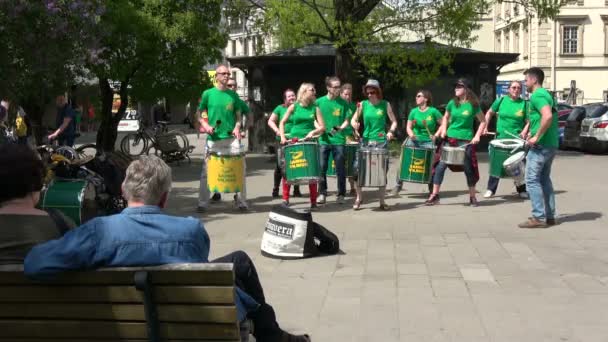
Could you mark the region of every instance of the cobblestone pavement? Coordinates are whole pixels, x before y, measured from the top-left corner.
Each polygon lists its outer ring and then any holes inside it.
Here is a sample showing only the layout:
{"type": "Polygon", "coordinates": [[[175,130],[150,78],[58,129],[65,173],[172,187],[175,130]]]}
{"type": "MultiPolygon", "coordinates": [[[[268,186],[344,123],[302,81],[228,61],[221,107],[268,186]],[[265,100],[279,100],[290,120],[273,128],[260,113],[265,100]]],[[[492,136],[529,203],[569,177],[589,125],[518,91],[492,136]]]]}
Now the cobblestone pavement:
{"type": "MultiPolygon", "coordinates": [[[[608,185],[606,175],[608,156],[585,155],[574,152],[563,152],[556,158],[553,168],[553,179],[557,193],[558,225],[548,229],[524,230],[516,227],[530,214],[530,203],[515,198],[513,184],[506,180],[502,181],[496,197],[486,200],[481,198],[487,179],[487,154],[480,154],[481,181],[478,185],[480,206],[474,209],[464,205],[468,200],[464,175],[447,172],[441,205],[434,207],[421,206],[426,197],[425,186],[407,183],[401,195],[387,200],[393,209],[389,212],[374,211],[377,204],[374,191],[366,191],[363,211],[352,212],[352,197],[343,205],[336,204],[333,193],[313,218],[340,236],[341,255],[293,261],[273,260],[260,255],[260,241],[270,208],[281,201],[270,197],[274,163],[268,155],[251,155],[247,157],[248,169],[247,186],[252,209],[248,214],[238,213],[232,206],[229,195],[203,215],[196,214],[200,160],[174,167],[174,184],[169,211],[174,214],[200,216],[211,236],[213,258],[240,248],[249,253],[255,261],[269,302],[276,308],[281,326],[290,331],[310,333],[314,341],[509,341],[608,341],[608,220],[606,216],[608,185]]],[[[306,207],[306,198],[292,200],[296,207],[306,207]]],[[[393,185],[395,167],[391,165],[388,182],[393,185]]],[[[329,182],[330,190],[336,190],[333,178],[329,182]]],[[[196,135],[191,135],[192,142],[197,143],[196,135]]],[[[194,155],[200,159],[200,147],[194,155]]]]}

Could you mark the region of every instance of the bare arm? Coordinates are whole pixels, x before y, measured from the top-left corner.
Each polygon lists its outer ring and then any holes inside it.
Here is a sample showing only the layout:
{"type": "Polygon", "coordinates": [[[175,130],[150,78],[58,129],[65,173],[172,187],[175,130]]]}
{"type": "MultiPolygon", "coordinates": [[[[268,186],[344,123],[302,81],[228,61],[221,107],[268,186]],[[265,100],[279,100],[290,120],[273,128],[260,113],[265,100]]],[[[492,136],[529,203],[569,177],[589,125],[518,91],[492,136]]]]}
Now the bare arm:
{"type": "Polygon", "coordinates": [[[316,111],[316,116],[315,125],[317,128],[309,133],[306,137],[312,137],[317,136],[325,132],[325,125],[322,114],[319,108],[317,106],[316,111]]]}
{"type": "Polygon", "coordinates": [[[476,116],[477,118],[480,122],[480,124],[475,135],[472,140],[471,143],[475,144],[479,143],[480,139],[480,138],[482,134],[486,128],[487,125],[485,116],[484,116],[483,112],[479,111],[476,116]]]}
{"type": "Polygon", "coordinates": [[[65,131],[65,130],[71,122],[72,120],[73,119],[69,117],[65,117],[63,121],[59,128],[54,132],[50,135],[47,137],[51,140],[57,138],[61,133],[65,131]]]}
{"type": "Polygon", "coordinates": [[[270,128],[274,131],[277,136],[280,136],[280,130],[278,126],[277,125],[278,119],[278,115],[277,115],[274,113],[272,113],[269,118],[267,123],[270,128]]]}
{"type": "Polygon", "coordinates": [[[279,124],[279,131],[281,139],[281,143],[284,144],[287,140],[285,136],[285,125],[294,110],[294,105],[290,105],[287,110],[285,114],[281,120],[279,124]]]}
{"type": "Polygon", "coordinates": [[[387,134],[387,139],[392,140],[392,138],[393,138],[398,125],[395,114],[394,113],[390,104],[391,103],[387,103],[387,112],[389,119],[391,123],[389,130],[387,134]]]}
{"type": "Polygon", "coordinates": [[[407,121],[406,130],[407,134],[410,139],[415,140],[416,138],[415,134],[414,133],[412,127],[413,129],[413,120],[409,120],[407,121]]]}
{"type": "Polygon", "coordinates": [[[450,112],[446,110],[444,116],[443,116],[441,124],[435,135],[437,137],[445,138],[447,134],[447,130],[450,117],[450,112]]]}
{"type": "Polygon", "coordinates": [[[539,128],[536,134],[536,140],[539,140],[544,134],[551,125],[553,116],[552,111],[550,106],[547,105],[542,108],[541,109],[540,114],[541,112],[541,123],[539,128]]]}
{"type": "Polygon", "coordinates": [[[353,127],[354,131],[358,132],[359,126],[359,117],[361,114],[361,105],[359,104],[351,120],[351,126],[353,127]]]}
{"type": "Polygon", "coordinates": [[[491,108],[489,108],[485,115],[486,127],[482,133],[484,135],[488,133],[487,127],[488,129],[489,124],[491,121],[492,116],[497,113],[495,113],[491,108]]]}

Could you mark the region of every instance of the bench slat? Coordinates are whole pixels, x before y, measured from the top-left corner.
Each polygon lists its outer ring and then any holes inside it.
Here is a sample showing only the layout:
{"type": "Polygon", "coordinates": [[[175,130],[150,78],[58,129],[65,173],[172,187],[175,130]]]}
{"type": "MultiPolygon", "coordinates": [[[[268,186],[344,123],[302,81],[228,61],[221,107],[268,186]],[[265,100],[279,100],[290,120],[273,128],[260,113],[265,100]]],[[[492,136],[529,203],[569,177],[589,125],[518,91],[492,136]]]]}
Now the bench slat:
{"type": "MultiPolygon", "coordinates": [[[[17,302],[32,303],[76,303],[80,302],[95,303],[142,303],[142,293],[132,286],[60,286],[0,286],[0,303],[13,303],[17,302]]],[[[234,304],[234,287],[194,286],[158,286],[154,288],[156,304],[171,303],[200,304],[234,304]]]]}
{"type": "MultiPolygon", "coordinates": [[[[59,303],[54,305],[35,303],[24,303],[4,304],[0,303],[0,318],[15,319],[45,319],[86,320],[127,321],[145,321],[145,315],[144,306],[140,304],[68,304],[59,303]]],[[[159,305],[157,309],[160,322],[201,322],[224,323],[232,323],[237,321],[236,306],[212,306],[190,305],[159,305]]]]}
{"type": "MultiPolygon", "coordinates": [[[[87,339],[90,337],[110,339],[145,339],[147,336],[146,323],[137,323],[94,321],[65,321],[43,320],[22,321],[16,320],[0,320],[0,329],[4,338],[12,338],[12,342],[19,338],[62,338],[66,337],[87,339]]],[[[235,340],[239,338],[239,332],[237,324],[211,324],[199,323],[195,324],[161,323],[159,331],[162,339],[196,339],[235,340]]]]}
{"type": "MultiPolygon", "coordinates": [[[[183,268],[154,270],[157,267],[146,268],[142,268],[143,270],[150,269],[149,278],[154,285],[183,285],[216,286],[226,285],[230,286],[234,284],[234,278],[232,268],[232,264],[185,264],[190,266],[194,265],[197,267],[192,269],[183,268]]],[[[16,285],[37,283],[41,283],[48,286],[55,285],[75,284],[98,285],[133,285],[134,281],[133,279],[135,271],[141,269],[126,268],[117,268],[115,269],[107,269],[95,272],[83,272],[65,273],[50,281],[40,282],[35,282],[25,277],[23,273],[19,271],[7,272],[1,272],[0,285],[16,285]]],[[[161,267],[177,266],[178,265],[165,265],[161,267]]]]}

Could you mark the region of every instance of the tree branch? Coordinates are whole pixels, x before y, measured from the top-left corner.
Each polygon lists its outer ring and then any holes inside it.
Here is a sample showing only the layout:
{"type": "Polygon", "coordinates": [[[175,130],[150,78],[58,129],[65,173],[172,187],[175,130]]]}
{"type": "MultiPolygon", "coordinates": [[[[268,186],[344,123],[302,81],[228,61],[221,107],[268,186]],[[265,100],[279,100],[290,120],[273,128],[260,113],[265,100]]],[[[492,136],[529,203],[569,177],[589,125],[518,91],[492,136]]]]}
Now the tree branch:
{"type": "Polygon", "coordinates": [[[365,19],[371,12],[380,2],[380,0],[367,0],[359,6],[358,7],[354,9],[352,16],[354,19],[354,21],[361,21],[365,19]]]}
{"type": "Polygon", "coordinates": [[[329,24],[325,18],[325,17],[318,7],[316,1],[317,0],[312,0],[312,3],[306,0],[299,0],[307,6],[313,9],[321,19],[325,26],[328,32],[331,39],[328,40],[334,40],[335,35],[333,29],[329,24]]]}

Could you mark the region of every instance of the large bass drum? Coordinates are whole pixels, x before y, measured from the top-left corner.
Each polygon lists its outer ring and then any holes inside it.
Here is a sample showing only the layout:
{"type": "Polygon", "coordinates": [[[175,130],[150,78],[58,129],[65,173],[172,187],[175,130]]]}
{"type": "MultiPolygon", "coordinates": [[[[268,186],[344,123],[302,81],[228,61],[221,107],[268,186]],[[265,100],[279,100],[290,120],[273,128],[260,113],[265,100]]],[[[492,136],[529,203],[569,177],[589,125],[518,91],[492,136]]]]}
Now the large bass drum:
{"type": "Polygon", "coordinates": [[[285,175],[286,179],[289,184],[310,184],[319,182],[321,178],[320,165],[320,156],[318,144],[315,142],[299,142],[287,145],[283,148],[285,163],[285,175]]]}
{"type": "Polygon", "coordinates": [[[361,147],[358,154],[358,182],[361,187],[381,187],[386,186],[387,182],[388,156],[388,149],[381,147],[361,147]]]}
{"type": "Polygon", "coordinates": [[[55,179],[42,191],[40,199],[40,205],[41,209],[53,208],[58,210],[71,219],[78,225],[80,225],[97,216],[98,212],[95,187],[91,183],[86,180],[76,179],[55,179]]]}

